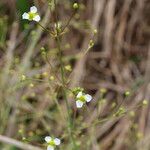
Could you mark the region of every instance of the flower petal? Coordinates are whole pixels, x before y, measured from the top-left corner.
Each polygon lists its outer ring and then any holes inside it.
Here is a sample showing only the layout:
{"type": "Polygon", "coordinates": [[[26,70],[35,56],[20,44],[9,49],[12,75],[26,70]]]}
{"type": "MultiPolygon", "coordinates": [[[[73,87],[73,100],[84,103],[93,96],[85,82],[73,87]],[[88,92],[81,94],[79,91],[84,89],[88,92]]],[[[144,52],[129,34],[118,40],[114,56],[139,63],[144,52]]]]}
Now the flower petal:
{"type": "Polygon", "coordinates": [[[54,150],[54,146],[48,145],[47,148],[47,150],[54,150]]]}
{"type": "Polygon", "coordinates": [[[31,6],[33,7],[30,7],[30,12],[32,13],[36,13],[37,12],[37,8],[35,6],[31,6]]]}
{"type": "Polygon", "coordinates": [[[60,145],[61,142],[60,139],[56,138],[54,140],[55,145],[60,145]]]}
{"type": "Polygon", "coordinates": [[[29,14],[25,12],[22,16],[22,19],[29,19],[29,14]]]}
{"type": "Polygon", "coordinates": [[[39,22],[41,18],[39,17],[41,16],[37,15],[33,18],[34,21],[39,22]]]}
{"type": "Polygon", "coordinates": [[[50,136],[46,136],[45,139],[45,140],[48,144],[52,139],[50,136]]]}
{"type": "Polygon", "coordinates": [[[82,92],[80,92],[77,94],[77,98],[79,98],[83,95],[82,92]]]}
{"type": "Polygon", "coordinates": [[[92,100],[92,96],[88,94],[86,94],[85,97],[86,102],[90,102],[92,100]]]}
{"type": "Polygon", "coordinates": [[[83,106],[83,102],[79,100],[77,100],[76,103],[77,108],[81,108],[83,106]]]}

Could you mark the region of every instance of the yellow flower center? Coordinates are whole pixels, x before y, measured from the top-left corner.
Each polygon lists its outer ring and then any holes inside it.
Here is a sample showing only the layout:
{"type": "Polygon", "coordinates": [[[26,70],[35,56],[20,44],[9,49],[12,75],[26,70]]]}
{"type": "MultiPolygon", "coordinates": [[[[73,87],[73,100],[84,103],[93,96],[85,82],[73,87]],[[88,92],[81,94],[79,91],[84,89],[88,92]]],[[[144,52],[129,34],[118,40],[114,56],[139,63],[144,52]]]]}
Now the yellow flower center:
{"type": "Polygon", "coordinates": [[[55,146],[55,144],[54,140],[51,140],[48,144],[52,146],[55,146]]]}
{"type": "Polygon", "coordinates": [[[85,97],[84,95],[83,95],[79,97],[79,100],[83,102],[86,102],[85,97]]]}
{"type": "Polygon", "coordinates": [[[29,13],[29,20],[33,20],[33,18],[38,14],[36,13],[29,12],[28,15],[29,13]]]}

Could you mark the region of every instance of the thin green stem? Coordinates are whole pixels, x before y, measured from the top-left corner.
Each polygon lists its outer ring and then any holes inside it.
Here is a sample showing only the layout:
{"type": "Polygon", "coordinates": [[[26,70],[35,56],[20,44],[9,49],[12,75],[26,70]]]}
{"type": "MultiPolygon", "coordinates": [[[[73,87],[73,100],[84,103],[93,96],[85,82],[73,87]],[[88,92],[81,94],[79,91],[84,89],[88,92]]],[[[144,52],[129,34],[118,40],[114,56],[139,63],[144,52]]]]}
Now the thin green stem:
{"type": "Polygon", "coordinates": [[[50,61],[49,60],[47,53],[46,54],[46,60],[49,65],[50,69],[50,70],[55,77],[56,77],[59,82],[60,82],[60,80],[57,74],[53,71],[53,67],[50,61]]]}
{"type": "Polygon", "coordinates": [[[67,110],[67,114],[68,126],[67,130],[68,128],[68,132],[69,134],[70,140],[73,146],[73,150],[74,150],[78,149],[76,148],[76,144],[72,133],[72,122],[70,114],[70,109],[69,104],[67,98],[66,90],[65,86],[66,87],[65,73],[62,57],[61,44],[60,37],[61,33],[59,31],[58,17],[57,12],[58,14],[57,9],[57,7],[56,0],[54,0],[55,10],[57,11],[55,11],[56,27],[56,42],[59,54],[60,67],[61,71],[61,76],[63,88],[62,90],[64,99],[66,104],[67,110]]]}
{"type": "Polygon", "coordinates": [[[72,132],[72,126],[73,128],[72,123],[72,122],[70,114],[70,109],[69,104],[67,98],[66,90],[65,86],[66,86],[65,74],[63,62],[62,57],[62,53],[60,45],[60,39],[59,32],[57,32],[57,34],[56,41],[59,53],[60,68],[61,70],[61,76],[63,88],[63,94],[67,109],[67,114],[68,126],[68,130],[71,142],[72,142],[73,146],[73,150],[76,150],[76,145],[72,132]]]}
{"type": "Polygon", "coordinates": [[[63,32],[69,25],[71,21],[76,13],[75,11],[71,16],[68,21],[64,27],[61,32],[63,32]]]}
{"type": "Polygon", "coordinates": [[[48,29],[43,26],[38,22],[37,23],[41,28],[52,36],[56,35],[48,29]]]}
{"type": "MultiPolygon", "coordinates": [[[[67,130],[68,128],[69,137],[73,147],[72,146],[72,150],[77,150],[77,147],[74,139],[72,129],[73,129],[72,118],[71,120],[70,110],[69,103],[68,103],[66,90],[68,89],[66,85],[67,83],[65,77],[65,71],[62,58],[61,44],[61,40],[60,37],[62,33],[63,32],[60,32],[59,28],[58,19],[58,15],[56,0],[54,0],[55,9],[55,13],[56,29],[56,33],[54,33],[44,27],[39,23],[38,24],[40,27],[51,35],[55,37],[57,48],[58,48],[59,56],[60,65],[61,75],[62,89],[63,95],[65,102],[67,110],[67,119],[68,123],[67,130]]],[[[65,30],[65,29],[69,24],[74,15],[75,14],[73,14],[67,23],[63,30],[65,30]]],[[[48,62],[50,65],[51,67],[51,65],[48,60],[48,62]]]]}

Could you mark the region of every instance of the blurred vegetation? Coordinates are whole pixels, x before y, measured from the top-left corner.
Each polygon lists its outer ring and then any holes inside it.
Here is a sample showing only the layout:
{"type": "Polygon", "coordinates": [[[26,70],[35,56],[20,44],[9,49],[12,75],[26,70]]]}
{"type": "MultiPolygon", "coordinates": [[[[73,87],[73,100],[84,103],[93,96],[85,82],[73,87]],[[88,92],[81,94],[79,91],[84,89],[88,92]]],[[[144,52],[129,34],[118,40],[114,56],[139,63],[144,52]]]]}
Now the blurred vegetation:
{"type": "Polygon", "coordinates": [[[70,0],[57,0],[57,10],[52,0],[36,0],[32,1],[24,0],[1,0],[0,3],[0,149],[5,150],[16,150],[23,149],[28,150],[33,149],[46,149],[46,144],[43,138],[48,135],[60,138],[62,142],[58,149],[63,150],[127,150],[149,150],[150,130],[150,62],[150,13],[149,15],[150,3],[148,0],[82,0],[78,1],[70,0]],[[61,44],[61,52],[59,52],[57,41],[35,22],[30,22],[26,20],[22,20],[22,14],[29,11],[30,7],[34,5],[37,7],[41,18],[40,24],[46,29],[55,31],[56,15],[58,15],[58,21],[62,28],[66,27],[60,38],[61,44]],[[69,91],[77,87],[83,88],[85,92],[93,96],[93,100],[81,109],[77,109],[75,103],[75,96],[69,91]],[[64,65],[64,72],[65,84],[60,81],[61,77],[61,66],[64,65]],[[68,113],[70,114],[71,130],[71,135],[68,131],[69,126],[67,121],[68,113]],[[76,11],[72,8],[74,2],[79,2],[79,9],[76,11]],[[69,113],[67,110],[64,93],[65,91],[69,107],[69,113]],[[74,149],[70,140],[72,135],[76,146],[74,149]],[[60,54],[62,58],[60,62],[60,54]]]}

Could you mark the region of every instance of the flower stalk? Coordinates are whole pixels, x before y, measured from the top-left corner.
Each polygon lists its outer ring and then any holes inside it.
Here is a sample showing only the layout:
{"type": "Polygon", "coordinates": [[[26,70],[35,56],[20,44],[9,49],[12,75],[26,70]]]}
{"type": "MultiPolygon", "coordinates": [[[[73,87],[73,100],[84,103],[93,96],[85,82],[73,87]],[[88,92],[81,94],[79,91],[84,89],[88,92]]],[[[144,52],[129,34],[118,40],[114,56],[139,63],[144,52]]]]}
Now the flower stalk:
{"type": "Polygon", "coordinates": [[[67,99],[66,88],[65,72],[65,66],[64,68],[62,57],[61,44],[60,33],[61,35],[59,28],[58,21],[56,24],[56,33],[57,31],[56,35],[56,39],[55,37],[56,41],[56,44],[58,49],[59,57],[60,64],[61,76],[62,84],[63,88],[62,89],[63,95],[65,102],[67,110],[67,114],[68,126],[68,131],[70,139],[71,142],[73,146],[73,150],[76,150],[76,145],[72,132],[72,120],[70,114],[70,109],[69,104],[67,99]]]}

